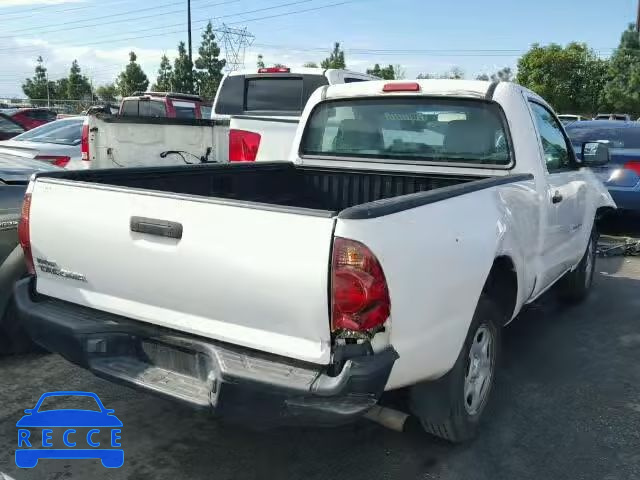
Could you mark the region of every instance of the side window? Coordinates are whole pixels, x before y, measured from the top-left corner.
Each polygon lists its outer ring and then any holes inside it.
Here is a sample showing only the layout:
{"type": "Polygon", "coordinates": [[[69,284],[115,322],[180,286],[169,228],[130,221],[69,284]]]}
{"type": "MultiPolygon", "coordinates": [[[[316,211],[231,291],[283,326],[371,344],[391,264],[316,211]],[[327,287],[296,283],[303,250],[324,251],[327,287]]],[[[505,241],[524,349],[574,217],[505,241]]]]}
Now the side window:
{"type": "Polygon", "coordinates": [[[548,109],[539,104],[534,102],[530,102],[543,147],[546,165],[548,172],[551,173],[572,168],[571,160],[568,143],[563,133],[559,123],[548,109]]]}
{"type": "Polygon", "coordinates": [[[353,83],[367,81],[366,79],[350,77],[345,77],[344,79],[344,83],[353,83]]]}
{"type": "Polygon", "coordinates": [[[138,100],[128,100],[123,102],[122,111],[122,115],[125,116],[138,116],[138,100]]]}
{"type": "Polygon", "coordinates": [[[139,116],[146,117],[166,117],[166,110],[164,102],[155,100],[149,100],[147,101],[140,102],[139,107],[139,116]]]}

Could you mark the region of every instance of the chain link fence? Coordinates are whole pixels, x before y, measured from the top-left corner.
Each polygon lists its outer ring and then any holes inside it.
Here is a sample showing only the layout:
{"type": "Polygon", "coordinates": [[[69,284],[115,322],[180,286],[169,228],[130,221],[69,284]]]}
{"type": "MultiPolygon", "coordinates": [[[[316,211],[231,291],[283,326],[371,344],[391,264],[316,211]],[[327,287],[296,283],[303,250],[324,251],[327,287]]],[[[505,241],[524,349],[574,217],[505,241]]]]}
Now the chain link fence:
{"type": "Polygon", "coordinates": [[[49,108],[60,114],[79,114],[86,110],[92,106],[103,105],[108,102],[96,99],[69,100],[49,99],[6,98],[0,98],[0,108],[25,108],[42,107],[49,108]]]}

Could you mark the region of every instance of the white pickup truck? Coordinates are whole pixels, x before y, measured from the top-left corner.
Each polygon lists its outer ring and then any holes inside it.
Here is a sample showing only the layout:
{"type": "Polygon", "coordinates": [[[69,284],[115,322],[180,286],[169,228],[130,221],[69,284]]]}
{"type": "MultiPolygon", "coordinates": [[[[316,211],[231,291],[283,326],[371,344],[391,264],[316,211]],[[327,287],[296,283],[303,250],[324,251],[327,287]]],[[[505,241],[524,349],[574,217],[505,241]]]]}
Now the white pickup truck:
{"type": "Polygon", "coordinates": [[[371,82],[321,87],[312,95],[304,111],[289,162],[223,164],[37,173],[27,189],[19,233],[32,276],[16,284],[15,299],[26,328],[39,344],[102,377],[167,396],[249,424],[339,423],[364,415],[386,391],[408,387],[411,409],[427,431],[455,442],[471,438],[485,409],[499,362],[501,329],[528,304],[557,282],[563,298],[574,302],[585,297],[591,286],[595,263],[596,218],[616,204],[588,166],[608,162],[607,145],[589,141],[578,160],[559,120],[542,98],[514,83],[442,80],[371,82]]]}
{"type": "MultiPolygon", "coordinates": [[[[165,97],[142,95],[146,108],[136,109],[138,101],[133,98],[124,101],[122,111],[126,113],[125,103],[134,105],[135,116],[125,115],[115,116],[91,115],[86,118],[82,143],[85,163],[92,168],[171,165],[189,163],[243,161],[282,161],[287,159],[302,111],[309,97],[319,86],[374,80],[378,77],[345,70],[310,68],[271,67],[233,72],[224,76],[213,105],[211,120],[197,118],[195,113],[189,119],[184,115],[176,119],[174,106],[165,108],[165,97]]],[[[183,98],[178,94],[167,94],[177,98],[183,98]]],[[[193,106],[191,112],[197,112],[193,106]]]]}

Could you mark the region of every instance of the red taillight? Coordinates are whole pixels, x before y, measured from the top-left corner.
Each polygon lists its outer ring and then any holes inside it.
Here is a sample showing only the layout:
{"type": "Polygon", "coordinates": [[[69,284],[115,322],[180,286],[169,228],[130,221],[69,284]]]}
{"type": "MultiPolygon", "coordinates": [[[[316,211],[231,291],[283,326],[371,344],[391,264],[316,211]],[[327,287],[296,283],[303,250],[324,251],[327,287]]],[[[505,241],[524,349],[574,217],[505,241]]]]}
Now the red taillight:
{"type": "Polygon", "coordinates": [[[19,242],[23,250],[25,262],[27,267],[27,271],[31,274],[35,274],[35,268],[31,249],[30,234],[30,211],[32,194],[31,196],[31,185],[30,183],[24,198],[21,212],[21,216],[18,227],[18,236],[19,242]]]}
{"type": "Polygon", "coordinates": [[[625,169],[634,171],[636,174],[640,175],[640,161],[636,160],[634,160],[625,163],[623,168],[625,169]]]}
{"type": "Polygon", "coordinates": [[[257,156],[259,145],[260,147],[261,136],[260,134],[243,130],[239,130],[231,129],[229,135],[229,162],[255,161],[257,156]]]}
{"type": "Polygon", "coordinates": [[[266,68],[260,68],[258,69],[258,73],[290,73],[290,68],[286,67],[268,67],[266,68]]]}
{"type": "Polygon", "coordinates": [[[37,160],[46,161],[52,164],[62,168],[66,167],[70,160],[70,156],[53,156],[43,155],[39,155],[34,158],[37,160]]]}
{"type": "Polygon", "coordinates": [[[385,277],[381,266],[374,254],[363,244],[352,240],[336,237],[333,245],[331,285],[332,293],[332,331],[343,330],[358,331],[371,330],[383,324],[390,315],[390,300],[385,277]]]}
{"type": "Polygon", "coordinates": [[[415,82],[403,82],[401,83],[389,83],[385,84],[383,88],[383,92],[416,92],[420,91],[420,85],[415,82]]]}
{"type": "Polygon", "coordinates": [[[85,119],[82,127],[81,136],[81,159],[84,161],[90,161],[89,152],[89,130],[88,119],[85,119]]]}

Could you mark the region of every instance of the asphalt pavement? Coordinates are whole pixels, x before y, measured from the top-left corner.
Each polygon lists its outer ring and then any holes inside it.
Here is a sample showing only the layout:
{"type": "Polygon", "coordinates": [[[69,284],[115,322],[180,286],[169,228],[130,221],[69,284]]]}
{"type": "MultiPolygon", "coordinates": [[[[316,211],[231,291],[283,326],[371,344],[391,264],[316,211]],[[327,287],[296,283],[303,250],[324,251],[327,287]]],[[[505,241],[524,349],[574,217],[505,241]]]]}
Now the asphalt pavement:
{"type": "Polygon", "coordinates": [[[36,354],[0,359],[0,470],[16,480],[29,479],[216,479],[425,479],[459,480],[540,479],[640,479],[640,257],[599,259],[594,289],[586,303],[570,308],[560,306],[551,294],[532,306],[505,330],[503,363],[479,438],[469,445],[453,446],[420,433],[394,433],[366,420],[335,429],[290,428],[258,433],[233,426],[174,403],[103,381],[52,354],[36,354]],[[97,460],[42,460],[33,470],[17,469],[13,457],[17,442],[16,422],[44,391],[81,390],[97,392],[107,408],[113,408],[124,425],[121,436],[126,459],[123,468],[106,470],[97,460]]]}

